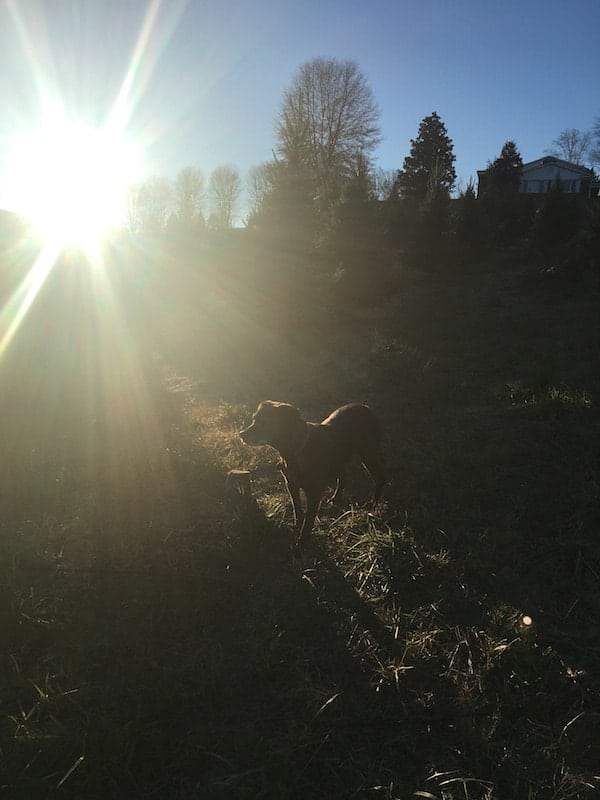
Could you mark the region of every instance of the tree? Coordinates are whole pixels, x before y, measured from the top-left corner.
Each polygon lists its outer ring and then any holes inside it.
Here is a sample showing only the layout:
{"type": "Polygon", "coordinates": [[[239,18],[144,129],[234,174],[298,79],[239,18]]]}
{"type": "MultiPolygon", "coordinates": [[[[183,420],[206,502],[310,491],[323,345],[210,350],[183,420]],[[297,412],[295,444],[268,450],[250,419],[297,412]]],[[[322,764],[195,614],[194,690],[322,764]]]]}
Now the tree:
{"type": "Polygon", "coordinates": [[[279,155],[290,164],[309,168],[315,181],[317,192],[326,205],[339,197],[344,181],[351,176],[358,153],[368,155],[380,141],[379,114],[372,91],[355,62],[332,59],[316,58],[302,65],[294,77],[291,87],[285,92],[276,125],[279,155]]]}
{"type": "Polygon", "coordinates": [[[589,155],[589,159],[592,164],[600,165],[600,116],[598,116],[595,121],[591,131],[591,138],[589,155]]]}
{"type": "Polygon", "coordinates": [[[374,171],[373,179],[374,181],[374,193],[377,200],[384,201],[389,200],[392,194],[397,172],[396,170],[379,168],[374,171]]]}
{"type": "Polygon", "coordinates": [[[327,251],[327,261],[335,265],[333,300],[342,307],[356,303],[363,305],[382,296],[386,289],[387,265],[381,245],[381,219],[379,203],[374,202],[376,186],[369,162],[363,155],[358,154],[353,175],[347,180],[339,201],[331,211],[331,228],[327,251]]]}
{"type": "Polygon", "coordinates": [[[178,224],[185,228],[191,228],[203,219],[202,214],[202,206],[204,183],[204,177],[200,171],[191,167],[186,167],[179,172],[175,180],[173,189],[174,201],[174,208],[178,224]]]}
{"type": "Polygon", "coordinates": [[[171,210],[172,200],[172,186],[169,180],[160,176],[154,176],[135,186],[130,190],[128,213],[128,224],[130,229],[135,232],[155,232],[164,231],[171,210]]]}
{"type": "Polygon", "coordinates": [[[522,158],[516,144],[513,140],[509,140],[503,146],[499,157],[495,159],[492,163],[488,165],[485,190],[487,193],[492,192],[502,195],[512,194],[513,195],[518,192],[520,183],[523,164],[522,158]]]}
{"type": "Polygon", "coordinates": [[[440,266],[447,257],[448,253],[449,211],[449,191],[445,177],[442,163],[438,158],[430,172],[426,194],[423,200],[419,203],[417,219],[414,234],[414,242],[417,257],[426,268],[433,269],[440,266]]]}
{"type": "Polygon", "coordinates": [[[360,154],[356,162],[354,173],[346,182],[341,196],[332,213],[331,238],[335,259],[341,263],[344,268],[351,269],[358,264],[364,263],[374,248],[373,224],[374,220],[374,184],[367,160],[360,154]]]}
{"type": "Polygon", "coordinates": [[[460,193],[453,208],[453,223],[457,258],[462,265],[473,261],[483,254],[488,244],[488,218],[486,212],[485,205],[478,199],[474,184],[471,179],[464,191],[460,193]]]}
{"type": "Polygon", "coordinates": [[[583,132],[575,128],[567,128],[562,131],[552,144],[545,152],[575,164],[582,165],[588,160],[592,143],[592,132],[583,132]]]}
{"type": "Polygon", "coordinates": [[[282,160],[278,160],[268,163],[263,176],[269,181],[253,218],[253,222],[271,251],[276,254],[276,258],[283,272],[293,272],[306,264],[307,255],[315,246],[316,211],[312,181],[305,167],[282,160]]]}
{"type": "Polygon", "coordinates": [[[420,124],[417,138],[411,141],[410,153],[404,160],[403,168],[397,175],[397,191],[400,197],[423,201],[431,189],[431,183],[433,179],[450,194],[456,181],[456,174],[454,166],[455,158],[452,141],[447,134],[447,129],[437,113],[433,113],[424,118],[420,124]]]}
{"type": "Polygon", "coordinates": [[[480,184],[480,194],[495,244],[502,246],[511,244],[526,234],[531,223],[532,206],[530,197],[519,192],[523,162],[516,144],[512,139],[503,145],[500,155],[493,162],[489,163],[484,178],[480,184]]]}
{"type": "Polygon", "coordinates": [[[211,218],[213,226],[219,228],[229,228],[233,226],[235,213],[241,192],[241,181],[237,168],[227,165],[216,167],[211,174],[209,184],[209,191],[212,209],[211,218]]]}
{"type": "Polygon", "coordinates": [[[249,219],[254,220],[258,217],[265,204],[266,199],[273,188],[277,173],[277,164],[273,162],[264,162],[264,163],[251,167],[246,180],[249,211],[249,219]]]}
{"type": "Polygon", "coordinates": [[[564,250],[567,243],[574,237],[581,225],[583,209],[581,205],[560,191],[559,186],[554,186],[545,194],[543,203],[536,214],[530,232],[530,240],[533,247],[539,254],[544,261],[559,260],[565,256],[564,250]]]}

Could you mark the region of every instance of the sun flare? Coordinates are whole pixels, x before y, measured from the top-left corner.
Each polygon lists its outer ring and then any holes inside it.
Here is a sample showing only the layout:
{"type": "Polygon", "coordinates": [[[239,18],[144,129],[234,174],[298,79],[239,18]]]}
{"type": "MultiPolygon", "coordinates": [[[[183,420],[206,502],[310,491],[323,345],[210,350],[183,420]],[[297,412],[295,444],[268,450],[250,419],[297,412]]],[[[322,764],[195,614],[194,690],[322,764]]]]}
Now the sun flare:
{"type": "Polygon", "coordinates": [[[119,131],[113,131],[110,127],[94,128],[83,124],[64,121],[54,121],[38,130],[20,138],[13,145],[9,161],[9,194],[13,209],[30,220],[44,241],[54,246],[77,245],[87,249],[95,249],[113,226],[125,221],[128,190],[132,183],[140,178],[142,167],[141,151],[119,131]]]}

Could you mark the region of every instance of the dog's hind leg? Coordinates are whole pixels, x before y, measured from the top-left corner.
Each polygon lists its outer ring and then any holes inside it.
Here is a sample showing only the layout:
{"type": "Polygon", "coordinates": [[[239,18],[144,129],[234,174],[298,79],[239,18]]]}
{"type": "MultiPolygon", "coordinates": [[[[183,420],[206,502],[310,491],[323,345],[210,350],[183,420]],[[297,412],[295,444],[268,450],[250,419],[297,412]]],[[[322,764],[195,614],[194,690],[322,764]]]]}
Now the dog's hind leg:
{"type": "Polygon", "coordinates": [[[339,501],[342,493],[344,489],[346,481],[346,474],[345,470],[340,470],[336,483],[335,489],[331,496],[327,500],[327,502],[335,503],[339,501]]]}
{"type": "Polygon", "coordinates": [[[372,499],[373,505],[379,501],[386,479],[383,457],[378,447],[374,447],[367,450],[364,449],[360,454],[361,462],[373,480],[374,482],[374,490],[372,499]]]}

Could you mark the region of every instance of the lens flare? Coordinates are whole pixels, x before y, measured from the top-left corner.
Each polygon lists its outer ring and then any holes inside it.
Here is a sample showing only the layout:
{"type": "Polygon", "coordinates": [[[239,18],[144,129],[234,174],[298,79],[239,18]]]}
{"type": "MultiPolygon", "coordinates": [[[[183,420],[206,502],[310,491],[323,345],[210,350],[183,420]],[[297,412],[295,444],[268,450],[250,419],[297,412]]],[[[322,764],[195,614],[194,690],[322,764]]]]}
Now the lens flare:
{"type": "Polygon", "coordinates": [[[11,148],[7,183],[13,209],[31,221],[44,242],[57,246],[77,245],[87,250],[94,250],[112,226],[125,221],[128,187],[140,177],[142,169],[141,152],[122,134],[109,128],[98,129],[61,119],[58,113],[38,130],[17,140],[11,148]]]}

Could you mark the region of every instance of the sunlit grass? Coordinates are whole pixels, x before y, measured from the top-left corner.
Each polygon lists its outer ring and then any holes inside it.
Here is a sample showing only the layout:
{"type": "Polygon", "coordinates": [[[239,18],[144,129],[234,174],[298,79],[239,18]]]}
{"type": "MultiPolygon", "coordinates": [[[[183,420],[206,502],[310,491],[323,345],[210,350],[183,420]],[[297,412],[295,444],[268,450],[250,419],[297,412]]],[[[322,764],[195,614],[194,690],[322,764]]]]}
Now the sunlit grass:
{"type": "MultiPolygon", "coordinates": [[[[487,352],[472,352],[456,332],[444,333],[444,350],[425,371],[420,366],[441,342],[427,327],[428,308],[409,325],[403,315],[385,309],[332,344],[335,354],[308,347],[294,380],[284,373],[292,400],[306,396],[310,418],[331,404],[330,387],[375,402],[384,422],[389,478],[384,501],[376,510],[361,506],[360,470],[350,476],[358,485],[337,509],[325,504],[302,559],[290,554],[292,511],[271,450],[246,448],[236,433],[246,424],[259,392],[280,391],[285,381],[264,354],[294,353],[288,343],[243,326],[243,308],[207,323],[199,282],[184,314],[175,300],[179,277],[170,273],[159,301],[173,304],[165,326],[179,346],[165,349],[190,367],[183,375],[171,364],[151,382],[139,348],[162,328],[163,317],[122,301],[133,296],[99,272],[92,291],[104,333],[96,365],[104,365],[94,413],[105,407],[108,438],[81,439],[90,455],[104,442],[108,469],[80,482],[73,465],[48,464],[29,451],[18,476],[24,499],[17,507],[5,497],[0,544],[0,614],[8,658],[0,662],[7,703],[1,720],[3,781],[16,795],[127,796],[158,794],[178,796],[428,798],[447,800],[595,796],[598,730],[596,620],[598,613],[596,440],[598,433],[594,404],[581,413],[535,415],[494,388],[525,369],[530,359],[494,366],[494,379],[488,383],[487,352]],[[237,513],[226,503],[226,472],[232,468],[249,470],[259,513],[237,513]],[[417,340],[422,358],[414,369],[412,351],[394,343],[417,340]],[[456,375],[461,391],[449,394],[447,374],[456,375]],[[241,370],[230,376],[231,354],[240,354],[241,370]]],[[[567,384],[594,388],[595,377],[583,371],[567,384]]],[[[511,343],[501,306],[495,323],[511,343]]],[[[448,315],[465,308],[460,295],[448,315]]],[[[6,474],[17,469],[5,452],[6,474]]],[[[570,315],[559,308],[560,331],[570,315]]],[[[523,313],[547,314],[534,305],[523,313]]]]}
{"type": "Polygon", "coordinates": [[[559,405],[576,408],[589,408],[593,402],[590,394],[586,389],[581,390],[572,388],[566,385],[550,385],[545,387],[533,388],[517,382],[506,385],[512,403],[532,406],[559,405]]]}

